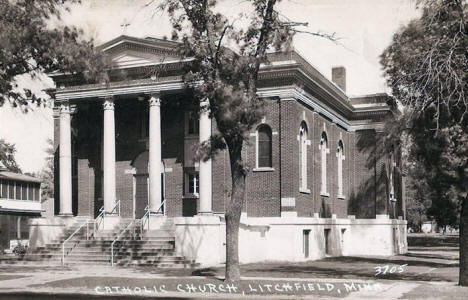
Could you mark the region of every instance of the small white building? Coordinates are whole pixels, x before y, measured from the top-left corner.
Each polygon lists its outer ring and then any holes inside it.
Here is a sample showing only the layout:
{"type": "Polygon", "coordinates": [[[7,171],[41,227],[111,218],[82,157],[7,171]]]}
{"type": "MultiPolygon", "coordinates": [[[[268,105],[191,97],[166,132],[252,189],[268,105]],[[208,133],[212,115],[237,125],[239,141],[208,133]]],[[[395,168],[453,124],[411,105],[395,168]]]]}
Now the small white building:
{"type": "Polygon", "coordinates": [[[17,245],[19,240],[23,245],[28,244],[29,234],[28,219],[32,217],[37,217],[41,216],[42,209],[41,204],[41,181],[34,177],[9,171],[9,170],[0,163],[0,248],[9,249],[17,245]]]}

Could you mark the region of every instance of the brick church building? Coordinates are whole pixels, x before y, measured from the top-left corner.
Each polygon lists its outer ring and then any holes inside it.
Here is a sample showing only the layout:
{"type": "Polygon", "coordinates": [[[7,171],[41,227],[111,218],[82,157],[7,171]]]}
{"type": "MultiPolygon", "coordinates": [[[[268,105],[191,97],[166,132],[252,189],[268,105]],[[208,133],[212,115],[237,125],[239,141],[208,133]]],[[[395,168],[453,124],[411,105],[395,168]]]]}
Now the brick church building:
{"type": "MultiPolygon", "coordinates": [[[[78,75],[56,74],[52,76],[56,84],[54,113],[56,158],[55,195],[55,219],[49,222],[72,222],[63,220],[92,220],[103,215],[107,219],[102,230],[116,230],[124,220],[152,220],[148,230],[158,230],[162,220],[171,220],[177,253],[206,266],[224,262],[224,212],[231,193],[230,165],[227,150],[206,161],[196,160],[197,145],[216,131],[216,122],[210,119],[207,112],[196,114],[196,104],[184,88],[182,78],[183,66],[191,59],[181,57],[176,49],[177,43],[166,40],[121,36],[98,47],[111,59],[113,65],[108,84],[88,84],[78,75]]],[[[295,51],[286,53],[273,53],[268,57],[271,63],[261,68],[258,95],[265,99],[265,116],[250,133],[250,142],[244,149],[243,157],[250,167],[246,183],[246,197],[241,221],[240,244],[241,263],[268,260],[302,261],[332,255],[392,254],[406,252],[403,190],[398,148],[379,158],[373,156],[386,119],[396,112],[391,100],[385,93],[352,98],[346,95],[346,73],[343,67],[333,68],[331,82],[295,51]]],[[[33,227],[41,234],[47,227],[38,225],[33,227]]]]}

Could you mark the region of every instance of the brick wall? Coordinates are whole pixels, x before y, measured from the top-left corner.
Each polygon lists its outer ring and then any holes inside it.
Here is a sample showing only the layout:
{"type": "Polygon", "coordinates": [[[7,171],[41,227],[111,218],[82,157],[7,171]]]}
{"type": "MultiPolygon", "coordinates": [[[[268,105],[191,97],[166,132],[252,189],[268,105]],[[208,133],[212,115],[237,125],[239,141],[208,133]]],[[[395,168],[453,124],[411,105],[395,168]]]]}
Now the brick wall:
{"type": "MultiPolygon", "coordinates": [[[[254,171],[256,163],[256,127],[252,130],[249,142],[244,149],[243,156],[251,171],[247,177],[244,211],[250,216],[280,216],[282,211],[296,211],[298,216],[305,217],[318,213],[323,217],[330,217],[335,214],[340,218],[345,218],[351,214],[359,218],[373,218],[377,209],[377,213],[384,213],[388,211],[387,172],[388,163],[387,158],[380,158],[377,162],[370,160],[370,155],[375,146],[375,132],[371,130],[349,132],[297,101],[287,99],[282,101],[274,100],[266,100],[264,123],[271,127],[273,133],[272,140],[273,170],[261,172],[254,171]],[[308,169],[307,187],[311,192],[300,192],[299,185],[300,168],[298,139],[300,126],[303,121],[307,124],[309,145],[307,149],[308,169]],[[327,133],[329,153],[327,157],[327,190],[329,196],[321,196],[321,157],[319,148],[322,131],[327,133]],[[345,199],[338,198],[336,149],[340,140],[343,142],[345,159],[343,163],[343,192],[345,199]],[[281,198],[294,198],[295,206],[281,207],[281,198]]],[[[75,143],[81,146],[76,148],[77,166],[77,214],[97,216],[97,211],[102,205],[101,185],[102,179],[101,155],[102,147],[102,106],[99,101],[79,102],[77,113],[73,116],[74,121],[75,143]]],[[[134,179],[132,162],[147,149],[147,143],[142,134],[142,117],[147,114],[147,102],[134,99],[122,99],[116,101],[115,111],[116,123],[116,172],[117,198],[121,200],[122,216],[133,217],[134,179]]],[[[162,157],[166,168],[165,185],[166,208],[168,216],[182,216],[184,207],[183,190],[184,182],[184,109],[176,105],[169,99],[164,99],[161,107],[162,125],[162,157]]],[[[214,158],[212,166],[213,176],[213,212],[223,212],[230,197],[231,184],[229,156],[227,150],[219,152],[214,158]]],[[[59,119],[54,119],[56,160],[58,163],[59,119]]],[[[55,168],[56,193],[55,206],[58,214],[59,178],[59,168],[55,168]]],[[[401,186],[395,185],[396,191],[401,195],[401,186]]],[[[401,215],[401,203],[398,203],[397,211],[401,215]]],[[[212,130],[216,132],[216,125],[213,121],[212,130]]],[[[395,181],[400,180],[397,173],[395,181]]]]}
{"type": "MultiPolygon", "coordinates": [[[[280,216],[280,187],[279,183],[280,177],[279,136],[279,103],[275,100],[265,100],[265,111],[264,124],[268,125],[272,131],[272,171],[255,171],[256,163],[256,136],[250,136],[249,143],[245,149],[244,154],[244,160],[252,171],[248,175],[246,181],[246,189],[245,210],[248,216],[256,217],[261,216],[280,216]]],[[[256,134],[256,128],[250,134],[256,134]]]]}

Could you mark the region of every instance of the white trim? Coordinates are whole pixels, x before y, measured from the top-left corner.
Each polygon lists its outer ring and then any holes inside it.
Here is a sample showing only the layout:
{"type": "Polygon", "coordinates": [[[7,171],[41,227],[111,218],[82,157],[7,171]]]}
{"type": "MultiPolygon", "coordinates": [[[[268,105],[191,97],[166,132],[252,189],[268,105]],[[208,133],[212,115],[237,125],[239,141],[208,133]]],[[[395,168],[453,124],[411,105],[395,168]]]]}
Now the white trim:
{"type": "Polygon", "coordinates": [[[178,81],[156,84],[142,84],[124,87],[119,87],[99,88],[95,87],[91,89],[87,90],[77,91],[57,91],[55,96],[57,101],[65,101],[74,99],[91,98],[105,98],[112,97],[118,95],[125,95],[146,93],[147,94],[155,93],[159,93],[163,91],[171,91],[184,90],[184,83],[178,80],[178,81]]]}
{"type": "Polygon", "coordinates": [[[285,198],[281,198],[281,207],[294,207],[296,206],[295,199],[294,197],[283,197],[285,198]]]}
{"type": "MultiPolygon", "coordinates": [[[[132,183],[133,189],[132,193],[133,201],[133,209],[132,216],[133,214],[133,219],[136,219],[136,180],[135,176],[133,176],[132,177],[132,183]]],[[[137,173],[133,174],[135,175],[137,173]]]]}
{"type": "MultiPolygon", "coordinates": [[[[261,123],[257,128],[255,134],[256,138],[255,161],[256,159],[255,168],[252,170],[255,172],[274,171],[274,167],[259,167],[259,136],[258,132],[260,128],[264,126],[268,126],[273,137],[273,133],[271,128],[268,124],[264,123],[261,123]]],[[[273,142],[272,137],[270,141],[271,145],[271,161],[273,165],[273,151],[272,146],[273,148],[273,142]]]]}
{"type": "MultiPolygon", "coordinates": [[[[318,101],[318,99],[295,85],[290,85],[292,86],[277,88],[259,88],[257,94],[261,97],[277,97],[281,98],[281,101],[299,101],[311,107],[314,111],[314,113],[320,113],[329,118],[335,123],[349,131],[353,131],[378,128],[383,127],[383,122],[372,122],[367,119],[356,121],[349,121],[345,118],[341,116],[334,110],[328,106],[318,101]]],[[[370,111],[390,111],[389,107],[384,109],[372,110],[370,111]]],[[[351,105],[350,112],[363,112],[363,110],[353,110],[351,105]]]]}
{"type": "Polygon", "coordinates": [[[253,168],[252,171],[255,172],[271,172],[275,170],[273,167],[255,167],[257,168],[253,168]]]}

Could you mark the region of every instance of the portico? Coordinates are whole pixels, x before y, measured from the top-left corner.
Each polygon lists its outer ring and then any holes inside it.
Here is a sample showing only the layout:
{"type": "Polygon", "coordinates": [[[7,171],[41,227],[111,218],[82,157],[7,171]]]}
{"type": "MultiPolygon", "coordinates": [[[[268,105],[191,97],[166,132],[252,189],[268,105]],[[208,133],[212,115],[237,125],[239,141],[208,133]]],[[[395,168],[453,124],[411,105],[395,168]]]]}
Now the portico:
{"type": "MultiPolygon", "coordinates": [[[[161,90],[137,94],[126,94],[126,89],[120,88],[120,94],[113,92],[113,95],[103,97],[99,94],[104,92],[98,89],[94,94],[87,93],[86,100],[102,104],[102,189],[103,209],[107,218],[115,220],[105,223],[114,225],[118,223],[120,212],[118,208],[121,204],[116,192],[116,177],[122,176],[116,173],[116,108],[115,101],[134,101],[143,98],[142,102],[146,103],[149,135],[145,140],[148,152],[147,173],[148,191],[147,204],[148,216],[155,222],[166,213],[164,206],[165,202],[163,190],[164,183],[160,175],[165,173],[162,155],[163,149],[161,115],[162,96],[167,91],[161,90]]],[[[56,100],[61,102],[59,108],[60,132],[59,150],[60,154],[59,172],[60,192],[60,217],[72,216],[72,192],[73,188],[72,173],[72,124],[73,114],[79,112],[82,101],[81,93],[72,95],[58,92],[56,100]]],[[[212,215],[212,168],[211,159],[206,160],[200,159],[194,164],[198,166],[199,174],[197,181],[199,208],[197,215],[212,215]]],[[[209,116],[209,101],[203,101],[200,108],[201,112],[198,120],[199,134],[199,142],[209,141],[211,134],[212,122],[209,116]]],[[[119,114],[125,114],[125,111],[120,111],[119,114]]]]}

